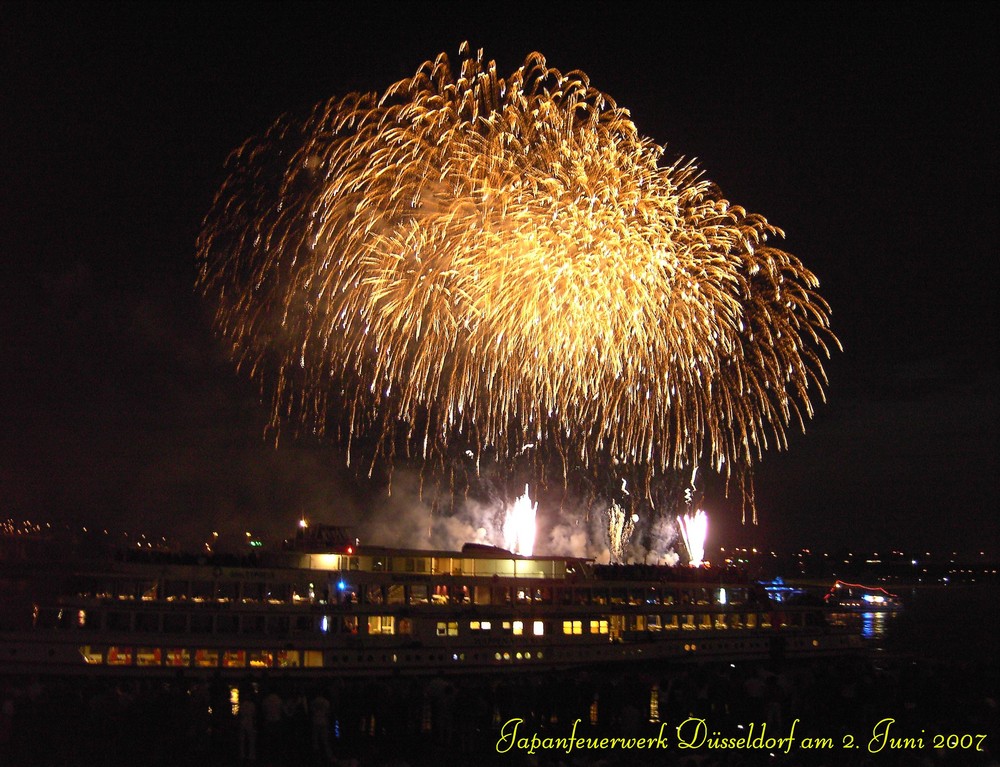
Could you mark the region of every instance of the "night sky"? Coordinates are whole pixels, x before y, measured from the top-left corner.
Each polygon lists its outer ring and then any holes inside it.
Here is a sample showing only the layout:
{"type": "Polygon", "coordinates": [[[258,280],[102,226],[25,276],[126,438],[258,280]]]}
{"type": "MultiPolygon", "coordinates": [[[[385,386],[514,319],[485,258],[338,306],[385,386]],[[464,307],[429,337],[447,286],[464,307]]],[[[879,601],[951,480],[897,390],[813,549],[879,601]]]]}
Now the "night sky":
{"type": "Polygon", "coordinates": [[[378,502],[348,480],[332,446],[298,442],[275,447],[262,438],[267,415],[253,386],[235,373],[210,328],[211,309],[196,295],[194,243],[230,150],[286,112],[302,115],[322,99],[356,90],[382,90],[443,50],[454,58],[465,39],[508,74],[536,49],[561,71],[580,69],[630,112],[641,133],[667,146],[666,157],[693,157],[728,198],[786,230],[784,246],[818,276],[845,351],[828,363],[828,401],[785,453],[768,453],[756,476],[760,526],[741,526],[737,501],[708,497],[713,544],[832,549],[840,546],[1000,553],[997,417],[997,11],[988,4],[616,4],[554,3],[385,4],[383,10],[348,10],[340,4],[297,6],[0,5],[0,263],[3,269],[0,350],[0,517],[144,531],[181,538],[218,530],[286,534],[301,514],[332,522],[378,502]]]}

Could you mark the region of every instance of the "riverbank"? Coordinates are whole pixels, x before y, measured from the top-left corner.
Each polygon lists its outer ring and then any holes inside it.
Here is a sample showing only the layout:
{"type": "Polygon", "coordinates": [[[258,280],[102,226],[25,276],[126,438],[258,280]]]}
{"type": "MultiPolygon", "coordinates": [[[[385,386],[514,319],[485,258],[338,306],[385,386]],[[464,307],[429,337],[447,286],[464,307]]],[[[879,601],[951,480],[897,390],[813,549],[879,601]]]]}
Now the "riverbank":
{"type": "Polygon", "coordinates": [[[699,767],[735,767],[739,765],[994,765],[998,738],[997,702],[1000,682],[995,671],[970,662],[856,657],[827,661],[709,665],[679,668],[632,666],[515,678],[483,677],[350,681],[333,678],[309,685],[278,678],[248,679],[233,688],[221,682],[59,679],[9,679],[4,690],[4,733],[1,764],[22,767],[114,767],[138,764],[167,767],[256,764],[277,767],[340,764],[376,767],[432,765],[691,765],[699,767]],[[932,747],[937,736],[956,736],[954,749],[932,747]],[[879,723],[892,718],[885,745],[878,749],[879,723]],[[889,747],[895,736],[923,739],[904,748],[889,747]],[[806,744],[828,742],[829,746],[814,753],[806,744]],[[581,741],[566,751],[570,735],[581,741]]]}

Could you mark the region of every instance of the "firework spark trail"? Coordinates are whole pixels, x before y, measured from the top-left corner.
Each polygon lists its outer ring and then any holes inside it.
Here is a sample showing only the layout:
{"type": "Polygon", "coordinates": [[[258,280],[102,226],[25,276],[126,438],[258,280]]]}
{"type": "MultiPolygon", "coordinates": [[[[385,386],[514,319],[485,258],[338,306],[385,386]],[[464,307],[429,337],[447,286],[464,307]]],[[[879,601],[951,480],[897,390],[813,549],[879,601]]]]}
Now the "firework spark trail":
{"type": "Polygon", "coordinates": [[[815,277],[794,257],[766,244],[781,231],[729,201],[688,161],[659,166],[664,149],[638,134],[627,113],[579,72],[561,74],[535,52],[508,78],[464,46],[457,73],[444,54],[380,94],[355,94],[321,103],[305,121],[284,118],[233,153],[199,240],[200,288],[217,306],[216,327],[229,341],[235,361],[272,397],[272,428],[322,435],[330,431],[369,472],[377,465],[390,466],[401,448],[429,464],[466,449],[492,448],[501,462],[511,466],[525,443],[536,443],[534,461],[560,466],[565,480],[572,471],[621,473],[634,480],[634,499],[648,498],[655,477],[706,463],[741,482],[769,444],[785,445],[787,426],[812,415],[810,395],[822,397],[825,377],[821,359],[836,342],[815,277]]]}

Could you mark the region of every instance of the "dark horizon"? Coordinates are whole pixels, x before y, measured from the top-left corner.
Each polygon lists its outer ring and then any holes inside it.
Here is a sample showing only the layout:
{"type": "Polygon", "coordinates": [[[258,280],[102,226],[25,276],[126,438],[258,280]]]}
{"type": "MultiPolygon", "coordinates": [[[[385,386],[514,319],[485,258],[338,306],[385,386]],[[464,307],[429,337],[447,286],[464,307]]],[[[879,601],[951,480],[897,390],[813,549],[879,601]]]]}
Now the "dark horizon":
{"type": "Polygon", "coordinates": [[[381,90],[443,51],[454,59],[465,39],[508,74],[536,49],[562,71],[580,69],[631,114],[641,133],[666,146],[666,158],[692,157],[729,200],[763,216],[787,233],[782,245],[818,276],[844,349],[826,364],[830,384],[803,436],[793,428],[788,452],[769,451],[755,473],[760,525],[741,525],[738,499],[709,495],[710,546],[833,549],[846,546],[998,553],[996,302],[992,277],[997,238],[996,41],[997,10],[975,2],[920,9],[901,6],[671,4],[665,22],[653,5],[514,5],[497,11],[417,3],[363,11],[314,5],[181,7],[80,4],[41,7],[10,2],[0,9],[0,153],[0,239],[5,275],[0,517],[109,527],[198,539],[211,529],[252,529],[274,537],[287,535],[302,514],[321,521],[355,520],[377,506],[391,519],[408,500],[407,474],[390,500],[353,482],[331,445],[286,440],[276,449],[263,435],[268,414],[252,384],[236,373],[210,327],[211,310],[195,292],[194,243],[231,150],[287,112],[301,115],[322,99],[356,90],[381,90]]]}

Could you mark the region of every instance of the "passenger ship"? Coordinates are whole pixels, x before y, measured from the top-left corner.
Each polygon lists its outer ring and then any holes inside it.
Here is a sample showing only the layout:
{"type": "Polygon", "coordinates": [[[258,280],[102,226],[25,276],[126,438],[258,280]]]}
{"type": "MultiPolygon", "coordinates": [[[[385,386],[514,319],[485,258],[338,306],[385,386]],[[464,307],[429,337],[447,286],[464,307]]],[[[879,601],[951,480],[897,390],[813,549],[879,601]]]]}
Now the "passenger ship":
{"type": "Polygon", "coordinates": [[[826,623],[823,608],[773,605],[762,587],[712,570],[638,565],[598,565],[592,560],[558,556],[522,556],[488,546],[466,545],[461,552],[409,550],[353,545],[340,528],[322,526],[303,531],[281,551],[261,552],[252,558],[200,557],[130,553],[107,557],[67,556],[53,563],[38,555],[0,559],[3,609],[0,613],[0,673],[218,674],[233,676],[267,672],[295,676],[319,674],[357,675],[540,670],[627,661],[682,661],[754,659],[839,654],[859,648],[861,639],[826,623]]]}

